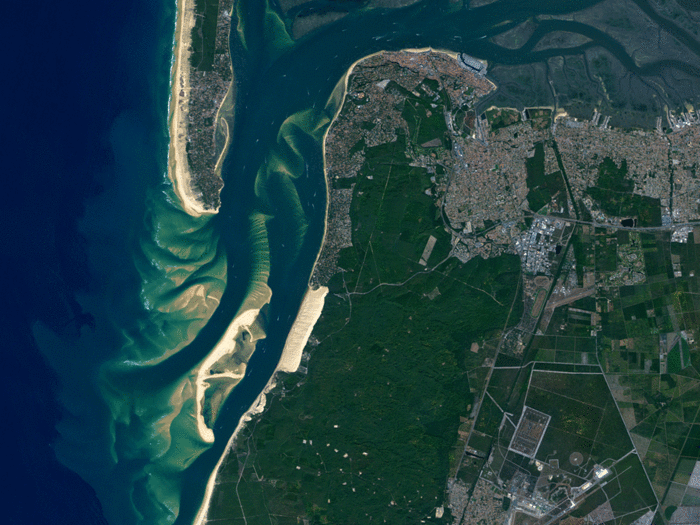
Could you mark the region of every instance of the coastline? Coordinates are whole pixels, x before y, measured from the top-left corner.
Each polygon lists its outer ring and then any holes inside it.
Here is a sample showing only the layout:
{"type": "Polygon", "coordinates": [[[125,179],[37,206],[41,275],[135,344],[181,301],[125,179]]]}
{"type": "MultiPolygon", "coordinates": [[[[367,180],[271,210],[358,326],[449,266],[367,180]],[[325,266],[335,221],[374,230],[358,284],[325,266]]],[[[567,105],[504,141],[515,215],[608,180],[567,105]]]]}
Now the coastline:
{"type": "MultiPolygon", "coordinates": [[[[407,53],[415,54],[434,53],[445,55],[459,63],[459,52],[427,46],[420,48],[407,48],[396,51],[381,50],[362,57],[352,63],[337,83],[326,106],[330,105],[332,100],[337,99],[337,107],[323,136],[322,149],[323,167],[326,191],[326,205],[323,236],[320,249],[316,257],[310,282],[315,285],[321,285],[317,271],[321,258],[332,258],[328,254],[324,254],[327,243],[329,220],[329,208],[331,200],[331,189],[328,177],[326,151],[326,143],[327,137],[345,102],[348,91],[348,82],[355,68],[361,63],[379,55],[407,53]],[[342,93],[338,92],[342,86],[342,93]]],[[[482,79],[494,89],[497,87],[495,83],[484,76],[482,79]]],[[[478,59],[483,63],[487,65],[486,60],[478,59]]]]}
{"type": "MultiPolygon", "coordinates": [[[[241,417],[235,430],[229,439],[224,452],[219,459],[207,482],[204,498],[194,521],[194,525],[204,525],[207,520],[208,509],[220,468],[228,454],[232,450],[241,431],[253,417],[263,412],[266,406],[267,396],[277,385],[277,377],[280,372],[293,373],[298,370],[304,349],[314,326],[321,314],[328,291],[327,287],[320,287],[316,289],[309,287],[306,292],[285,344],[278,364],[269,381],[248,410],[241,417]]],[[[253,310],[249,310],[240,315],[248,319],[253,310]]],[[[204,362],[201,368],[205,370],[208,368],[204,362]]],[[[203,424],[199,417],[197,422],[203,424]]]]}
{"type": "MultiPolygon", "coordinates": [[[[168,126],[170,138],[169,142],[167,175],[172,184],[173,190],[183,210],[194,218],[218,213],[221,204],[214,207],[203,204],[201,192],[194,188],[194,177],[190,166],[187,149],[189,140],[188,123],[191,118],[190,112],[192,85],[192,69],[190,62],[192,43],[191,34],[196,22],[194,0],[177,0],[177,10],[173,44],[173,59],[171,67],[171,76],[168,126]]],[[[233,77],[226,93],[216,110],[215,125],[215,135],[222,132],[224,143],[215,163],[214,171],[219,178],[222,165],[230,144],[231,136],[229,119],[233,114],[233,106],[232,99],[236,96],[233,77]]]]}
{"type": "Polygon", "coordinates": [[[203,412],[205,393],[208,388],[215,388],[208,381],[219,379],[228,379],[230,388],[234,387],[244,377],[248,360],[254,349],[257,340],[265,337],[265,333],[258,323],[261,310],[270,300],[273,291],[265,284],[260,294],[251,294],[244,303],[220,340],[197,369],[195,383],[196,416],[198,429],[201,438],[208,443],[213,443],[215,437],[212,429],[205,422],[203,412]],[[246,340],[242,337],[242,333],[248,333],[250,337],[246,340]]]}
{"type": "MultiPolygon", "coordinates": [[[[325,286],[312,287],[311,283],[315,283],[315,270],[321,256],[328,233],[328,208],[331,190],[328,178],[326,158],[326,139],[330,129],[340,113],[347,97],[349,79],[357,65],[375,56],[388,53],[384,50],[364,56],[352,63],[336,85],[326,106],[326,110],[336,101],[337,106],[322,139],[322,152],[324,176],[326,187],[326,212],[324,222],[324,232],[320,248],[316,257],[309,285],[289,334],[279,361],[267,385],[240,419],[223,452],[210,476],[206,486],[204,498],[194,521],[194,525],[204,525],[207,520],[207,514],[219,471],[224,461],[235,446],[240,433],[250,420],[264,411],[266,404],[266,397],[277,385],[277,377],[280,372],[294,373],[299,368],[304,348],[322,312],[328,290],[325,286]]],[[[431,52],[444,54],[457,61],[459,53],[427,47],[418,49],[406,49],[398,51],[417,54],[431,52]]],[[[229,331],[243,324],[237,322],[238,316],[227,331],[222,341],[229,335],[229,331]]],[[[204,386],[203,379],[197,378],[198,405],[200,401],[200,385],[204,386]]],[[[220,356],[227,354],[227,350],[218,350],[211,353],[220,356]]],[[[209,370],[206,364],[217,360],[213,358],[200,366],[202,370],[209,370]]],[[[207,429],[203,432],[210,431],[199,416],[197,421],[207,429]]],[[[248,315],[253,311],[242,308],[243,315],[248,315]]]]}
{"type": "Polygon", "coordinates": [[[170,140],[168,158],[168,177],[172,183],[174,191],[184,211],[194,217],[215,213],[215,211],[207,210],[198,200],[192,189],[192,176],[190,172],[186,151],[187,137],[187,119],[189,112],[189,85],[191,33],[195,23],[192,0],[177,0],[177,8],[171,81],[169,127],[170,140]]]}
{"type": "MultiPolygon", "coordinates": [[[[234,102],[236,94],[236,86],[233,78],[232,78],[228,89],[223,99],[218,108],[214,118],[217,126],[223,129],[222,133],[225,135],[224,144],[221,151],[218,155],[214,170],[221,177],[221,168],[224,160],[228,152],[232,137],[231,129],[234,124],[234,111],[235,107],[234,102]]],[[[231,65],[232,74],[233,69],[231,65]]]]}

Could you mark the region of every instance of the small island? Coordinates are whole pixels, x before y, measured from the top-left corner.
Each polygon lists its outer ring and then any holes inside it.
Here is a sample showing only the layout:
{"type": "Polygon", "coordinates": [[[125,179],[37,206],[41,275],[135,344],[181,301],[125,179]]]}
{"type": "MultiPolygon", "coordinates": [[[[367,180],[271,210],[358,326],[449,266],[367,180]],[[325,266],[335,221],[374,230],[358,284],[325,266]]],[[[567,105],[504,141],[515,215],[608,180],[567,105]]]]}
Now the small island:
{"type": "Polygon", "coordinates": [[[230,23],[230,2],[215,0],[178,0],[175,36],[174,60],[172,70],[170,112],[169,120],[170,142],[168,174],[183,209],[191,215],[198,216],[217,213],[220,205],[219,195],[223,185],[220,174],[222,161],[225,157],[230,141],[230,130],[233,114],[234,85],[229,47],[230,23]]]}

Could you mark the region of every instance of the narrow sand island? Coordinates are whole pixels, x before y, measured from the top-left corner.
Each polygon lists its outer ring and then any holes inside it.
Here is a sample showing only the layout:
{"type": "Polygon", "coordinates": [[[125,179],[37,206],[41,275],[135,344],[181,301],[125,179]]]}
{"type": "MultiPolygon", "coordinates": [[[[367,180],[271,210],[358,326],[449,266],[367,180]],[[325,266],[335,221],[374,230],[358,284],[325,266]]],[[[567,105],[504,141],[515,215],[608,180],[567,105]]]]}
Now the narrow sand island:
{"type": "Polygon", "coordinates": [[[177,0],[177,17],[175,35],[176,41],[172,69],[173,73],[171,87],[170,116],[170,143],[168,165],[168,176],[173,184],[173,188],[180,201],[181,205],[186,212],[195,217],[214,212],[206,209],[199,201],[192,188],[192,176],[190,172],[186,151],[187,137],[187,120],[189,112],[189,93],[191,32],[195,25],[194,6],[194,0],[177,0]]]}
{"type": "Polygon", "coordinates": [[[230,392],[244,376],[248,361],[254,352],[257,341],[266,336],[264,322],[261,316],[261,311],[269,302],[273,293],[267,285],[261,285],[260,289],[250,294],[220,340],[197,369],[195,383],[196,415],[199,434],[203,440],[210,443],[214,442],[214,434],[211,428],[216,418],[219,408],[230,392]],[[209,415],[205,418],[205,409],[209,415]],[[216,392],[207,392],[209,389],[216,392]]]}
{"type": "MultiPolygon", "coordinates": [[[[240,432],[255,415],[263,412],[266,405],[266,395],[277,386],[276,380],[279,372],[294,373],[299,367],[303,352],[314,326],[321,314],[328,288],[322,287],[316,289],[309,288],[304,297],[298,313],[288,336],[280,359],[275,371],[266,386],[248,410],[241,418],[234,432],[228,441],[225,452],[220,458],[208,481],[203,502],[193,524],[201,525],[206,522],[210,500],[215,486],[219,470],[229,452],[233,447],[240,432]]],[[[212,355],[218,357],[235,351],[227,341],[231,338],[229,332],[237,332],[253,323],[258,313],[254,310],[247,310],[240,308],[243,312],[233,323],[212,355]]],[[[197,398],[200,403],[200,387],[207,375],[208,367],[203,364],[198,379],[197,398]]],[[[200,432],[204,435],[211,431],[203,423],[199,416],[200,432]]],[[[213,432],[210,437],[213,441],[213,432]]]]}

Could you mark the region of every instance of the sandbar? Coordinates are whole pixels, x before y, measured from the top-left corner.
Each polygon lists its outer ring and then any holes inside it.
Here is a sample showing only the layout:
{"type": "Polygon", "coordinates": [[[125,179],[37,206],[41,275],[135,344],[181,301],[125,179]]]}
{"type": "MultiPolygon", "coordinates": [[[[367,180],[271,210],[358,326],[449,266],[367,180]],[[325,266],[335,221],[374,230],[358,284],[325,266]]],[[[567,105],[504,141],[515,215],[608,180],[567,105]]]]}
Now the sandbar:
{"type": "MultiPolygon", "coordinates": [[[[205,495],[193,525],[202,525],[206,523],[208,509],[215,485],[219,470],[230,450],[235,446],[237,438],[243,428],[254,416],[263,412],[266,405],[266,395],[277,386],[277,377],[280,372],[293,373],[298,370],[304,349],[311,334],[314,326],[321,314],[328,291],[328,287],[320,287],[316,290],[309,287],[303,299],[297,315],[288,336],[277,366],[269,381],[248,410],[244,413],[229,440],[225,450],[209,478],[205,491],[205,495]]],[[[241,322],[236,326],[241,326],[244,321],[250,321],[253,310],[249,310],[241,314],[241,322]]],[[[238,316],[227,332],[236,330],[235,326],[238,316]]],[[[205,426],[202,417],[197,417],[201,425],[205,426]]],[[[201,369],[206,373],[207,367],[204,363],[201,369]]],[[[221,351],[225,351],[227,346],[223,345],[221,351]]],[[[200,390],[198,381],[198,404],[200,390]]],[[[222,341],[228,338],[224,336],[222,341]]],[[[200,433],[204,432],[200,427],[200,433]]]]}
{"type": "Polygon", "coordinates": [[[257,340],[264,337],[264,333],[256,326],[262,307],[270,301],[272,291],[267,285],[263,285],[262,293],[250,294],[220,340],[197,369],[195,383],[196,417],[199,435],[205,442],[214,443],[214,434],[212,429],[207,426],[203,414],[203,405],[206,389],[212,387],[207,381],[211,379],[222,378],[232,379],[236,384],[244,377],[249,354],[251,354],[250,345],[254,346],[257,340]],[[243,332],[247,332],[251,335],[244,344],[240,343],[240,339],[243,332]],[[234,358],[239,354],[238,363],[234,358]]]}

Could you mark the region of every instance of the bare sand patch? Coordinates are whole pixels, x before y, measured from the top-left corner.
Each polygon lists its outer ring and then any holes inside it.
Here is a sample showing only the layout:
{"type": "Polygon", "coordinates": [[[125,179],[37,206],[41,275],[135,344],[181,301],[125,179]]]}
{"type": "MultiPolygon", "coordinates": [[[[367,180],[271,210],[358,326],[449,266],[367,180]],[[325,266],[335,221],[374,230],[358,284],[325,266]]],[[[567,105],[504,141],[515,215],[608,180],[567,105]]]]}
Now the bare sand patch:
{"type": "Polygon", "coordinates": [[[261,310],[270,300],[273,291],[265,284],[263,293],[251,294],[241,307],[239,312],[217,344],[207,356],[196,371],[195,387],[196,415],[199,434],[203,440],[210,443],[214,442],[214,434],[211,428],[206,424],[203,414],[205,391],[212,386],[208,381],[212,379],[225,378],[232,380],[231,383],[236,384],[244,377],[247,363],[254,350],[257,340],[264,338],[265,334],[260,324],[259,318],[261,310]]]}

